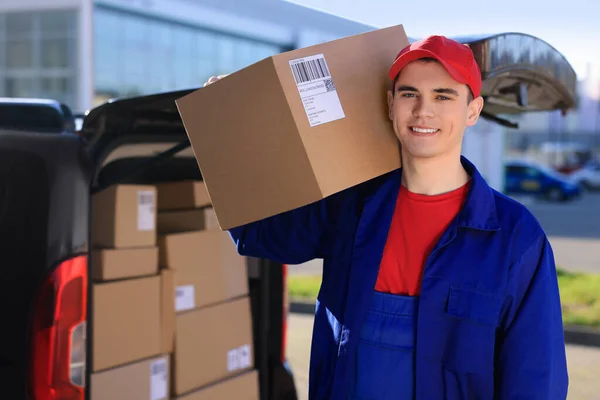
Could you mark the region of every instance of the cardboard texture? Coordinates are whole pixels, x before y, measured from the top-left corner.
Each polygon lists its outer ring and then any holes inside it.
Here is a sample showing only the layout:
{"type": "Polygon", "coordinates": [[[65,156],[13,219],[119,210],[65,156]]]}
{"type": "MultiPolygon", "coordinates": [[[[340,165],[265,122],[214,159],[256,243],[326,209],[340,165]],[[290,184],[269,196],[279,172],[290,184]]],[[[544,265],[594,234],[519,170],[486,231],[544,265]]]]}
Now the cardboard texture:
{"type": "Polygon", "coordinates": [[[173,358],[174,369],[173,374],[174,379],[173,392],[174,396],[181,395],[214,382],[239,374],[254,367],[254,359],[250,303],[248,297],[177,315],[176,320],[175,351],[173,358]]]}
{"type": "Polygon", "coordinates": [[[92,371],[99,371],[160,354],[161,311],[160,292],[160,276],[149,277],[102,283],[94,283],[92,287],[94,311],[92,315],[93,320],[92,325],[93,334],[92,341],[92,371]]]}
{"type": "Polygon", "coordinates": [[[213,208],[209,207],[208,208],[174,211],[159,212],[157,222],[157,230],[159,234],[164,234],[186,232],[213,229],[219,229],[219,225],[213,208]]]}
{"type": "Polygon", "coordinates": [[[227,399],[244,400],[259,400],[258,373],[255,369],[251,371],[243,374],[214,384],[186,395],[178,397],[176,400],[223,400],[227,399]]]}
{"type": "Polygon", "coordinates": [[[93,247],[100,248],[114,248],[151,247],[156,245],[156,190],[155,186],[130,185],[114,185],[92,196],[92,239],[93,247]]]}
{"type": "Polygon", "coordinates": [[[202,181],[181,181],[179,182],[170,182],[157,185],[158,197],[158,210],[163,211],[187,209],[201,208],[211,206],[211,202],[206,187],[202,181]]]}
{"type": "Polygon", "coordinates": [[[166,235],[159,238],[160,266],[174,270],[174,277],[176,288],[176,310],[180,312],[213,304],[233,298],[243,296],[248,293],[248,278],[245,258],[239,255],[228,233],[218,230],[208,231],[201,231],[166,235]]]}
{"type": "Polygon", "coordinates": [[[225,230],[303,206],[401,167],[399,145],[388,116],[386,95],[391,86],[387,73],[398,52],[409,43],[403,27],[398,25],[272,56],[232,74],[219,81],[180,98],[176,102],[196,157],[221,227],[225,230]]]}
{"type": "Polygon", "coordinates": [[[158,247],[120,249],[100,249],[91,251],[92,261],[92,277],[94,280],[107,281],[135,277],[154,275],[158,273],[158,247]]]}
{"type": "Polygon", "coordinates": [[[175,321],[175,290],[174,271],[172,270],[164,269],[160,271],[161,283],[161,336],[160,353],[172,353],[174,349],[175,321]]]}
{"type": "Polygon", "coordinates": [[[163,356],[119,367],[101,372],[91,374],[90,396],[90,400],[166,400],[170,399],[170,368],[168,356],[163,356]]]}

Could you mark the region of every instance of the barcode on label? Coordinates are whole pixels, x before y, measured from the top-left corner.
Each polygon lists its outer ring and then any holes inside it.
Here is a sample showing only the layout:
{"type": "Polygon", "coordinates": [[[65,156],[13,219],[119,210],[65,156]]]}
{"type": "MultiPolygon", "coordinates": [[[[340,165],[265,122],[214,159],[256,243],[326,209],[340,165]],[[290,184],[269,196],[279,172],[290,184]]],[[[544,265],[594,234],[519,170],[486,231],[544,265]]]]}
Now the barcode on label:
{"type": "Polygon", "coordinates": [[[164,358],[153,362],[150,367],[151,372],[150,389],[150,400],[162,400],[167,398],[168,379],[167,362],[164,358]]]}
{"type": "Polygon", "coordinates": [[[323,55],[319,55],[296,60],[290,61],[292,72],[297,85],[300,84],[331,77],[330,73],[323,55]]]}
{"type": "Polygon", "coordinates": [[[158,363],[153,363],[151,367],[151,374],[153,375],[157,375],[162,374],[166,372],[166,363],[162,362],[156,362],[158,363]]]}
{"type": "Polygon", "coordinates": [[[252,363],[252,357],[251,350],[249,345],[244,345],[230,350],[229,350],[227,354],[227,363],[228,371],[230,372],[251,367],[252,363]]]}
{"type": "Polygon", "coordinates": [[[150,191],[140,191],[138,194],[138,201],[140,205],[152,205],[154,202],[154,193],[150,191]]]}

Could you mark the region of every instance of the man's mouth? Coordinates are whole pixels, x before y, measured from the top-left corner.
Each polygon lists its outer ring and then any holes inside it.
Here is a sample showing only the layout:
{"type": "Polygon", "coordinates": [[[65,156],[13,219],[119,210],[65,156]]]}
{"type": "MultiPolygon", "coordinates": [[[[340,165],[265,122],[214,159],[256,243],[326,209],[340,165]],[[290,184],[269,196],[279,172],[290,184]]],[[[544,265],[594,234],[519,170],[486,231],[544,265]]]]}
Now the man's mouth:
{"type": "Polygon", "coordinates": [[[431,128],[415,127],[411,126],[410,128],[413,132],[423,134],[431,134],[436,133],[440,130],[439,129],[431,128]]]}

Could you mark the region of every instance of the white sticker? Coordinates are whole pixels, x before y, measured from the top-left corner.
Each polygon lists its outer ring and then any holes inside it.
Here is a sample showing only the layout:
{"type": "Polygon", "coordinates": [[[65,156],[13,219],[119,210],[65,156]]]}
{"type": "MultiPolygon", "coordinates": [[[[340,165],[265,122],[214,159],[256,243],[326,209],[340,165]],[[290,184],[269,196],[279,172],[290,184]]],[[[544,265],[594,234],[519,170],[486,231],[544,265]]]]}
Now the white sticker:
{"type": "Polygon", "coordinates": [[[142,190],[137,192],[138,198],[138,231],[151,231],[155,229],[155,192],[150,190],[142,190]]]}
{"type": "Polygon", "coordinates": [[[150,396],[150,400],[161,400],[166,398],[167,396],[168,379],[167,362],[164,358],[151,363],[150,369],[151,377],[150,396]]]}
{"type": "Polygon", "coordinates": [[[333,80],[323,54],[320,54],[289,61],[290,66],[311,127],[344,118],[345,116],[333,80]]]}
{"type": "Polygon", "coordinates": [[[227,354],[227,366],[229,373],[237,370],[249,368],[252,363],[252,358],[251,349],[250,345],[245,345],[229,350],[227,354]]]}
{"type": "Polygon", "coordinates": [[[175,310],[176,312],[188,310],[195,308],[195,289],[194,285],[188,285],[176,286],[175,303],[175,310]]]}
{"type": "Polygon", "coordinates": [[[245,369],[245,368],[249,368],[251,365],[251,354],[250,345],[245,345],[238,348],[238,353],[240,368],[245,369]]]}
{"type": "Polygon", "coordinates": [[[233,349],[228,351],[227,356],[227,368],[229,372],[235,371],[235,370],[239,369],[238,364],[237,349],[233,349]]]}

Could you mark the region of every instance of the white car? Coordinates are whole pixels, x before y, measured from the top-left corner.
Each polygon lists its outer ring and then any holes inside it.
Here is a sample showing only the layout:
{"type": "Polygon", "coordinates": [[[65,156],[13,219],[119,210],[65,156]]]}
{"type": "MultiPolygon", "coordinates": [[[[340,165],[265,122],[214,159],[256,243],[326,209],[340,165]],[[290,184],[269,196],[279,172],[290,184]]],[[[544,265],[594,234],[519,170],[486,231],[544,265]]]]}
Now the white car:
{"type": "Polygon", "coordinates": [[[571,179],[576,182],[582,187],[588,190],[600,190],[600,162],[590,162],[580,169],[572,173],[570,176],[571,179]]]}

